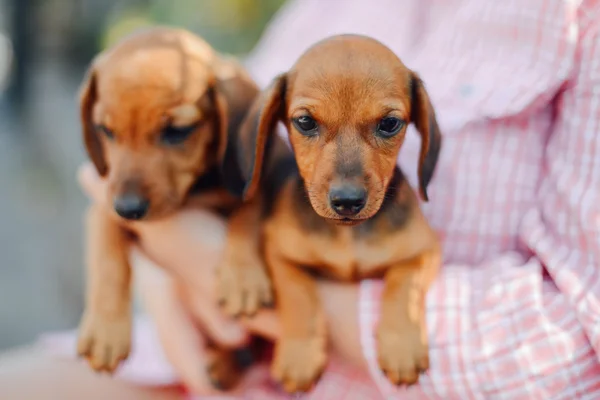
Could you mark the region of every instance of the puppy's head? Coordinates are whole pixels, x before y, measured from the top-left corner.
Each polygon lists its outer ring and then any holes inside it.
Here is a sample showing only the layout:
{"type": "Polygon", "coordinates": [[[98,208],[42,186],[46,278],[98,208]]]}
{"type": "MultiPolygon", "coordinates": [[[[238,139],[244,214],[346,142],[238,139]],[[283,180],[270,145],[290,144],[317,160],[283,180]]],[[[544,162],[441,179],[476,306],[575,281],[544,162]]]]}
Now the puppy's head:
{"type": "Polygon", "coordinates": [[[373,39],[352,35],[342,35],[327,39],[310,48],[296,63],[289,72],[276,78],[270,87],[262,93],[249,114],[241,136],[245,142],[241,146],[254,150],[246,163],[248,185],[246,196],[252,196],[260,177],[264,147],[277,122],[282,121],[286,126],[303,182],[312,206],[320,216],[341,224],[355,224],[373,216],[381,206],[393,176],[399,152],[409,123],[414,123],[422,138],[419,165],[420,196],[427,202],[427,189],[437,161],[441,140],[433,108],[423,84],[417,75],[406,67],[391,50],[373,39]]]}
{"type": "Polygon", "coordinates": [[[109,200],[117,214],[126,219],[136,219],[160,217],[180,207],[197,177],[219,162],[226,148],[228,102],[219,88],[221,81],[218,75],[223,69],[212,49],[199,38],[185,31],[166,28],[155,28],[128,37],[95,59],[87,74],[80,93],[81,117],[86,148],[100,175],[107,179],[109,200]]]}

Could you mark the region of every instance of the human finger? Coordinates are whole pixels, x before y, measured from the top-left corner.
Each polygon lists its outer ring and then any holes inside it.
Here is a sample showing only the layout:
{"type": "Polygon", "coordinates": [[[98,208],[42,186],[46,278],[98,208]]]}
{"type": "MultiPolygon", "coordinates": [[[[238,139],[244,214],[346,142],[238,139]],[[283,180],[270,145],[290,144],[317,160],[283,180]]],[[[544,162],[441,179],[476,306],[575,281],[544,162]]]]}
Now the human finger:
{"type": "Polygon", "coordinates": [[[190,315],[186,311],[182,304],[173,279],[159,267],[134,247],[131,252],[131,260],[136,276],[136,290],[139,294],[145,309],[154,321],[159,339],[166,357],[178,373],[184,383],[196,394],[208,394],[214,391],[207,373],[207,364],[206,341],[190,315]]]}

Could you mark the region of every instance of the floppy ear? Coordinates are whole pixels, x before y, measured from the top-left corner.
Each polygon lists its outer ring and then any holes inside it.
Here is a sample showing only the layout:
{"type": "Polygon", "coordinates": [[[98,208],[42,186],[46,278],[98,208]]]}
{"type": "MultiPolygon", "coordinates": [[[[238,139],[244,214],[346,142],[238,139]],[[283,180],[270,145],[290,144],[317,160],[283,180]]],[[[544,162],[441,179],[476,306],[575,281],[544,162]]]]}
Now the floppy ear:
{"type": "Polygon", "coordinates": [[[215,146],[217,159],[221,162],[223,160],[227,146],[228,136],[228,131],[235,126],[230,122],[229,111],[230,108],[227,99],[220,89],[217,83],[213,88],[209,89],[212,91],[211,95],[217,120],[217,134],[215,138],[216,140],[215,146]]]}
{"type": "Polygon", "coordinates": [[[93,66],[87,72],[79,92],[80,115],[83,133],[84,142],[88,155],[94,164],[100,176],[105,176],[108,171],[108,167],[105,160],[101,143],[94,126],[92,114],[94,105],[97,99],[96,77],[96,73],[93,66]]]}
{"type": "Polygon", "coordinates": [[[237,144],[240,130],[243,120],[259,92],[253,81],[241,74],[232,78],[217,80],[214,87],[213,99],[218,120],[219,140],[217,150],[220,163],[224,186],[233,194],[239,197],[242,196],[245,183],[241,171],[238,154],[237,144]]]}
{"type": "Polygon", "coordinates": [[[417,74],[413,73],[411,83],[411,120],[415,125],[421,136],[421,145],[418,170],[420,195],[424,201],[428,201],[427,187],[431,180],[436,166],[441,146],[441,136],[436,118],[435,113],[423,83],[417,74]]]}
{"type": "Polygon", "coordinates": [[[252,105],[242,124],[236,146],[241,175],[245,183],[242,195],[245,200],[252,198],[257,190],[270,143],[278,122],[284,119],[284,109],[287,84],[287,74],[281,74],[274,79],[268,88],[261,92],[252,105]]]}

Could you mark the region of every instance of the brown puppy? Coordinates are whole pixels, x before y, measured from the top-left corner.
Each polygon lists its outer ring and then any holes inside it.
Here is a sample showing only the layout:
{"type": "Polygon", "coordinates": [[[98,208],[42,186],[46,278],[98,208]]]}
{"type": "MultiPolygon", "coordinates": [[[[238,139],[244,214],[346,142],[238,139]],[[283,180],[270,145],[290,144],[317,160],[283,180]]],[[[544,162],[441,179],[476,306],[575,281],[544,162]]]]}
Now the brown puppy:
{"type": "MultiPolygon", "coordinates": [[[[185,206],[205,207],[231,216],[230,245],[220,272],[222,295],[231,313],[254,312],[262,304],[271,302],[270,282],[259,258],[257,235],[245,227],[257,212],[255,202],[241,206],[240,199],[229,194],[223,183],[237,178],[236,158],[226,153],[228,138],[237,128],[259,90],[237,63],[218,54],[203,40],[183,29],[155,28],[129,36],[94,60],[81,89],[80,100],[83,133],[87,150],[100,175],[108,181],[108,197],[114,213],[92,204],[87,217],[87,258],[88,274],[86,306],[80,329],[78,353],[87,358],[94,369],[112,372],[129,353],[131,329],[130,267],[128,263],[128,244],[135,238],[129,222],[161,218],[185,206]],[[231,255],[234,246],[245,247],[243,256],[231,255]]],[[[215,364],[212,368],[213,378],[220,386],[227,387],[235,383],[237,370],[231,351],[215,348],[215,364]]]]}
{"type": "Polygon", "coordinates": [[[413,384],[429,366],[424,309],[425,294],[437,272],[440,261],[440,247],[438,239],[420,211],[417,199],[396,164],[408,123],[414,123],[422,138],[419,169],[420,195],[427,201],[427,187],[434,171],[440,149],[441,139],[434,112],[423,84],[417,75],[406,67],[391,50],[373,39],[351,35],[331,37],[315,45],[300,58],[290,71],[277,77],[269,88],[258,97],[242,128],[238,146],[249,154],[244,171],[248,182],[245,195],[250,199],[259,186],[266,146],[279,120],[285,124],[295,157],[262,180],[271,185],[271,203],[264,227],[264,250],[275,288],[284,333],[276,346],[272,372],[289,392],[308,390],[326,365],[326,327],[315,284],[314,274],[346,281],[381,276],[385,279],[381,319],[377,332],[379,365],[393,383],[413,384]]]}

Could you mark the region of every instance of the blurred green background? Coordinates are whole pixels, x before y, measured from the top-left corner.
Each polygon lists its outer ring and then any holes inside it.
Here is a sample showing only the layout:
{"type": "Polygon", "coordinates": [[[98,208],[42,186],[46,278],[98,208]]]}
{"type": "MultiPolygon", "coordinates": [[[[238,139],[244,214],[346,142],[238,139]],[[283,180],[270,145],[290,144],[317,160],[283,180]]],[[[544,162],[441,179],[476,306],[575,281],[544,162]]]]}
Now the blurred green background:
{"type": "Polygon", "coordinates": [[[122,36],[141,26],[164,24],[184,27],[201,35],[217,49],[243,58],[255,45],[266,24],[285,0],[0,0],[0,349],[28,343],[44,331],[76,327],[83,306],[82,217],[87,202],[76,184],[75,175],[77,167],[85,158],[79,128],[76,93],[88,63],[96,53],[122,36]]]}

